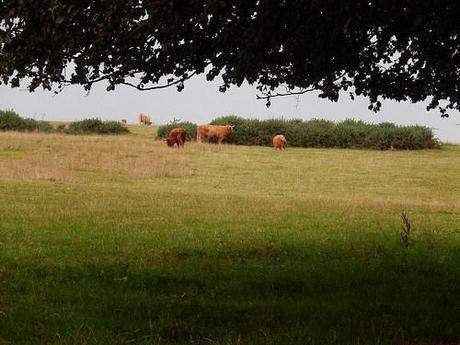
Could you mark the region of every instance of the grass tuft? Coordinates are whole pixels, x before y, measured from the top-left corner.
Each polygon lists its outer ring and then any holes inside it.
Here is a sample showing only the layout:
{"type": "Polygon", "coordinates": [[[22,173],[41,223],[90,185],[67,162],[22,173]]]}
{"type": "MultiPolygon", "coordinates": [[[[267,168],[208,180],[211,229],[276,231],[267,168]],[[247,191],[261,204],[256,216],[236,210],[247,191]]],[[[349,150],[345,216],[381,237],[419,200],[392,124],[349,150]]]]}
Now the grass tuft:
{"type": "Polygon", "coordinates": [[[412,243],[411,238],[411,224],[407,212],[403,211],[401,215],[402,223],[403,221],[401,234],[400,236],[401,240],[401,244],[404,248],[408,248],[412,243]]]}

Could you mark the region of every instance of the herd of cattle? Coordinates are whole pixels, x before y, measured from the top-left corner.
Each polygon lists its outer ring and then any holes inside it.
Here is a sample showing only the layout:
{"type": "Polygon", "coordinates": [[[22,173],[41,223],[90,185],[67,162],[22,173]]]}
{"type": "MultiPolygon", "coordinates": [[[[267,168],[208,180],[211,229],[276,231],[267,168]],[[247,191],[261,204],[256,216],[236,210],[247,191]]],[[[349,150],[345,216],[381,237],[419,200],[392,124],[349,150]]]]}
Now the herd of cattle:
{"type": "MultiPolygon", "coordinates": [[[[233,131],[235,126],[231,125],[200,125],[197,127],[196,140],[199,144],[204,141],[211,142],[215,142],[220,145],[233,131]]],[[[166,140],[167,145],[171,147],[175,145],[179,148],[184,146],[186,139],[186,129],[181,127],[177,127],[171,129],[166,140]]],[[[287,139],[282,135],[275,135],[272,140],[273,146],[275,149],[284,150],[287,146],[287,139]]],[[[151,117],[144,113],[140,113],[138,117],[139,125],[152,125],[151,117]]]]}
{"type": "MultiPolygon", "coordinates": [[[[221,144],[225,138],[233,132],[235,126],[229,125],[199,125],[197,128],[197,132],[196,141],[201,144],[203,141],[214,142],[221,144]]],[[[171,147],[175,145],[179,148],[184,146],[186,139],[186,129],[181,127],[177,127],[171,129],[166,140],[167,145],[171,147]]],[[[287,143],[286,138],[282,135],[275,135],[272,140],[274,148],[281,150],[287,148],[287,143]]]]}

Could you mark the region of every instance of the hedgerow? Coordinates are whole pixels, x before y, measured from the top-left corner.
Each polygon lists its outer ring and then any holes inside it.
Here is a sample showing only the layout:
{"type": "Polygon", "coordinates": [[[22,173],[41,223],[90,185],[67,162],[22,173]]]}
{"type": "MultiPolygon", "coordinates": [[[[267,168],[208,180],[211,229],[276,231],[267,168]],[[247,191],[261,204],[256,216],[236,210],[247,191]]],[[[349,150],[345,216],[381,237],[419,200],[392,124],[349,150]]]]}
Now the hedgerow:
{"type": "Polygon", "coordinates": [[[430,127],[418,126],[400,126],[390,123],[372,124],[350,119],[336,123],[331,121],[316,119],[305,121],[298,119],[271,119],[267,120],[247,119],[235,116],[218,117],[210,124],[230,124],[235,125],[234,131],[227,139],[228,143],[251,145],[271,146],[273,136],[277,134],[283,134],[287,139],[289,146],[300,147],[327,147],[350,148],[391,149],[430,149],[439,147],[439,143],[430,127]]]}
{"type": "Polygon", "coordinates": [[[163,139],[167,138],[169,133],[171,129],[178,127],[186,128],[185,129],[187,134],[186,139],[187,141],[194,140],[196,137],[196,131],[197,125],[193,123],[186,121],[180,121],[176,120],[171,122],[166,125],[159,126],[157,134],[157,138],[159,139],[163,139]]]}
{"type": "Polygon", "coordinates": [[[103,121],[99,119],[85,119],[80,121],[76,121],[69,124],[68,127],[63,129],[64,133],[71,134],[120,134],[127,133],[130,131],[124,126],[120,122],[114,121],[103,121]]]}
{"type": "MultiPolygon", "coordinates": [[[[289,146],[300,147],[325,147],[382,149],[408,149],[412,150],[421,149],[430,149],[439,147],[439,143],[430,127],[418,126],[400,126],[390,123],[372,124],[350,119],[336,123],[331,121],[316,119],[305,121],[298,119],[271,119],[267,120],[247,119],[234,115],[215,118],[211,123],[217,125],[235,125],[234,132],[226,138],[226,142],[239,145],[250,145],[271,146],[273,136],[277,134],[283,134],[287,139],[289,146]]],[[[189,122],[169,124],[158,128],[158,138],[165,138],[171,128],[181,126],[190,128],[191,137],[195,138],[196,126],[189,122]]]]}
{"type": "Polygon", "coordinates": [[[43,121],[39,121],[29,118],[23,118],[16,113],[12,110],[0,110],[0,131],[31,131],[50,132],[54,129],[49,122],[43,121]]]}

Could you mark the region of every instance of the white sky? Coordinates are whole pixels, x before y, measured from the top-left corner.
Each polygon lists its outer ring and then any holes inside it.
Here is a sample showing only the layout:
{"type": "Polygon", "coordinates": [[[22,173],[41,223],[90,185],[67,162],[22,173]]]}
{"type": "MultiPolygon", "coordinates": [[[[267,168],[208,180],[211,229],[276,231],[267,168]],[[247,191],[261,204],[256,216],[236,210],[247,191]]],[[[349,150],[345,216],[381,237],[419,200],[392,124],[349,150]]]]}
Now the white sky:
{"type": "Polygon", "coordinates": [[[368,101],[362,97],[352,101],[344,94],[337,103],[318,98],[316,92],[296,97],[282,97],[274,99],[270,108],[266,108],[265,101],[256,99],[257,90],[246,84],[239,88],[233,87],[225,93],[218,92],[219,81],[207,82],[204,76],[197,76],[185,84],[185,89],[180,93],[174,88],[150,91],[139,91],[127,86],[118,86],[115,91],[107,92],[104,84],[96,84],[89,95],[79,86],[69,87],[59,94],[38,90],[33,93],[20,89],[15,89],[5,86],[0,86],[0,109],[13,109],[22,116],[48,120],[76,120],[96,117],[106,120],[118,120],[125,119],[134,124],[140,112],[148,113],[155,124],[164,124],[175,118],[200,123],[206,123],[218,116],[233,114],[248,118],[300,118],[305,119],[320,118],[337,121],[352,118],[374,123],[379,122],[393,122],[399,124],[418,124],[434,128],[437,136],[440,140],[460,143],[460,112],[450,112],[451,117],[443,120],[437,111],[426,112],[426,103],[413,104],[406,102],[385,101],[381,111],[376,114],[367,109],[368,101]]]}

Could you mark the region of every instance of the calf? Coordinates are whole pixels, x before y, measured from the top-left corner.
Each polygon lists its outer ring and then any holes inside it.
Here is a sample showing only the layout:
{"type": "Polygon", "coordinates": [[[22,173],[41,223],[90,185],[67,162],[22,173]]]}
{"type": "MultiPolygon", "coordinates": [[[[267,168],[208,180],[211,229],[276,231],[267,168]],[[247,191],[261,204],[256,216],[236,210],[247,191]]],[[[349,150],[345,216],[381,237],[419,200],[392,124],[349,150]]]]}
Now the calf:
{"type": "Polygon", "coordinates": [[[286,148],[287,146],[287,141],[284,135],[275,135],[272,140],[275,150],[282,150],[286,148]]]}
{"type": "Polygon", "coordinates": [[[167,145],[170,147],[174,146],[176,143],[178,148],[183,147],[186,140],[186,130],[183,128],[174,128],[170,130],[168,137],[166,140],[167,145]]]}

